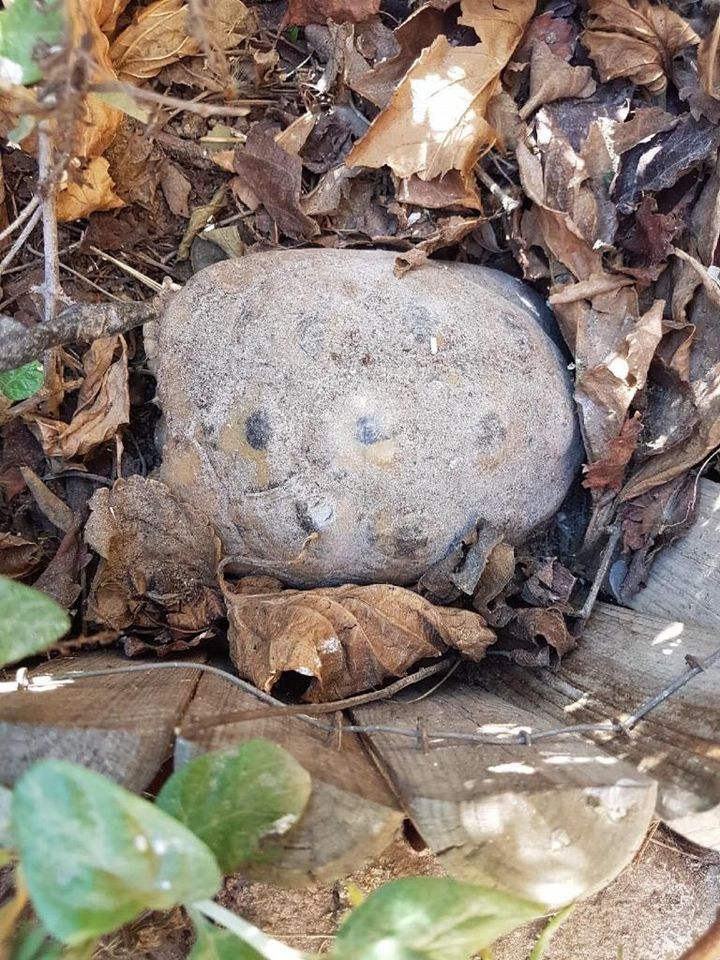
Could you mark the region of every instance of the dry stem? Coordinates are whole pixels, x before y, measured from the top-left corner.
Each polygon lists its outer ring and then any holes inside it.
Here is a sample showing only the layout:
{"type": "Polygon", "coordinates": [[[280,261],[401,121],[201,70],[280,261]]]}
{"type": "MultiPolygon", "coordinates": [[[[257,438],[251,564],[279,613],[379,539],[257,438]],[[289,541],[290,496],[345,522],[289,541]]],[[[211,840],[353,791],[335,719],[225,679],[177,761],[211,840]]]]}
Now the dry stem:
{"type": "Polygon", "coordinates": [[[13,369],[40,357],[50,348],[77,341],[90,342],[99,338],[119,334],[158,318],[163,312],[172,293],[168,291],[146,302],[110,303],[99,304],[79,303],[64,309],[50,320],[29,329],[9,317],[0,315],[0,371],[13,369]]]}

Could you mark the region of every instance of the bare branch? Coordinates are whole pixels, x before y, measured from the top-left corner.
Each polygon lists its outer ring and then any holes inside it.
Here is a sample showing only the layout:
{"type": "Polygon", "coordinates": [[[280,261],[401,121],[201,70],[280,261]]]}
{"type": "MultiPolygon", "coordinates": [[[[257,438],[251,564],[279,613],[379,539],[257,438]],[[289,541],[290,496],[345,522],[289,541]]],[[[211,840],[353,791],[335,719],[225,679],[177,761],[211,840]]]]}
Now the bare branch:
{"type": "Polygon", "coordinates": [[[99,338],[120,334],[160,317],[174,292],[169,289],[153,299],[144,302],[110,303],[97,304],[77,303],[63,310],[52,319],[29,329],[9,317],[0,315],[0,372],[18,367],[40,357],[50,348],[77,341],[90,342],[99,338]]]}

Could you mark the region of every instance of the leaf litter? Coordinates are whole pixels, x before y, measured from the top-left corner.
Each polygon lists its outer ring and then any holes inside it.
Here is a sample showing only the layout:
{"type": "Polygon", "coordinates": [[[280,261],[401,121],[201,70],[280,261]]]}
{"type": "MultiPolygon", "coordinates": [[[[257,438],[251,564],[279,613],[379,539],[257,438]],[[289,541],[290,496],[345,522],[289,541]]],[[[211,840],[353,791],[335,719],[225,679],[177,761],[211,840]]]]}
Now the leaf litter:
{"type": "MultiPolygon", "coordinates": [[[[69,0],[65,33],[30,51],[25,84],[9,82],[0,102],[3,128],[21,147],[2,156],[5,191],[1,227],[32,201],[39,127],[49,115],[60,165],[56,171],[63,290],[68,299],[96,303],[145,299],[168,280],[181,285],[204,263],[277,247],[306,244],[394,248],[399,276],[431,257],[495,266],[531,282],[552,306],[572,362],[586,461],[580,482],[555,520],[527,544],[514,547],[497,539],[464,544],[441,575],[412,591],[388,585],[293,591],[273,581],[230,580],[218,572],[220,542],[208,521],[152,479],[157,460],[153,387],[140,330],[50,351],[29,393],[5,397],[0,408],[0,573],[42,588],[73,614],[80,647],[120,636],[132,655],[178,654],[225,636],[238,670],[269,691],[289,672],[306,678],[305,698],[332,699],[381,684],[452,648],[478,662],[489,646],[526,664],[552,664],[578,641],[572,614],[596,568],[607,523],[620,525],[624,539],[607,589],[623,602],[645,583],[654,555],[691,523],[697,470],[713,470],[720,441],[718,302],[720,215],[720,24],[695,3],[595,0],[586,5],[500,0],[433,0],[391,18],[378,0],[292,0],[277,4],[167,0],[69,0]]],[[[15,255],[23,272],[3,276],[5,308],[27,327],[38,322],[39,226],[15,255]]]]}

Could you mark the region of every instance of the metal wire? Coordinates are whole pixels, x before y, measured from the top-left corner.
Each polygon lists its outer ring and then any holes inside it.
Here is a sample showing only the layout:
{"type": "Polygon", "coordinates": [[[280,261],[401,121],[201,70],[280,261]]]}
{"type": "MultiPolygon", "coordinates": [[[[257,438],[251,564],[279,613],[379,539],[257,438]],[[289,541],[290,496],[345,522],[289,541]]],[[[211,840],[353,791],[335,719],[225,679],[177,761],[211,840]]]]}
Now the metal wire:
{"type": "MultiPolygon", "coordinates": [[[[456,731],[429,731],[419,723],[414,727],[401,727],[383,724],[342,724],[343,733],[368,734],[381,734],[413,739],[423,746],[445,743],[471,743],[492,746],[518,745],[528,746],[579,734],[606,734],[610,736],[626,735],[653,710],[679,690],[695,677],[720,662],[720,647],[703,660],[690,656],[685,657],[689,668],[644,702],[625,720],[614,719],[605,722],[569,725],[538,732],[528,728],[520,728],[511,733],[482,734],[456,731]]],[[[58,674],[30,677],[25,667],[18,670],[15,677],[15,689],[29,691],[47,689],[48,684],[71,683],[88,678],[137,673],[151,670],[174,669],[194,670],[218,676],[260,700],[275,707],[285,705],[241,678],[215,666],[193,662],[165,661],[94,670],[72,671],[58,674]]],[[[337,727],[301,713],[294,713],[290,716],[330,735],[337,732],[337,727]]],[[[387,691],[379,690],[378,699],[383,698],[387,691]]]]}

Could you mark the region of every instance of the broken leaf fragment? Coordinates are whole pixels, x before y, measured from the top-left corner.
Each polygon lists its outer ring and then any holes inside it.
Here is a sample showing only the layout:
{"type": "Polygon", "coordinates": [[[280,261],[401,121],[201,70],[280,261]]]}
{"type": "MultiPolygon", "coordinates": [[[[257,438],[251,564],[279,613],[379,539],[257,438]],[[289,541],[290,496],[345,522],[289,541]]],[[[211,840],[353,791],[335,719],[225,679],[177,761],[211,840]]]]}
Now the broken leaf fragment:
{"type": "Polygon", "coordinates": [[[129,627],[154,628],[165,626],[177,629],[186,637],[190,633],[202,631],[222,613],[214,570],[220,557],[220,543],[207,520],[192,507],[178,502],[162,483],[137,476],[118,481],[111,489],[98,489],[91,501],[91,514],[85,530],[86,542],[103,558],[92,585],[89,606],[92,619],[117,629],[129,627]]]}
{"type": "Polygon", "coordinates": [[[429,601],[401,587],[383,584],[364,586],[350,585],[304,591],[283,590],[279,582],[266,578],[246,578],[239,582],[237,593],[225,585],[224,594],[228,610],[230,654],[239,673],[267,692],[272,691],[286,674],[296,674],[309,680],[305,700],[321,701],[341,698],[382,684],[387,678],[404,676],[419,659],[439,657],[453,647],[470,659],[479,661],[496,638],[481,616],[471,611],[433,606],[429,601]]]}

